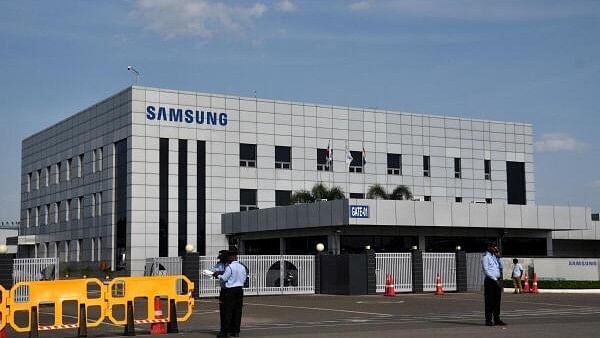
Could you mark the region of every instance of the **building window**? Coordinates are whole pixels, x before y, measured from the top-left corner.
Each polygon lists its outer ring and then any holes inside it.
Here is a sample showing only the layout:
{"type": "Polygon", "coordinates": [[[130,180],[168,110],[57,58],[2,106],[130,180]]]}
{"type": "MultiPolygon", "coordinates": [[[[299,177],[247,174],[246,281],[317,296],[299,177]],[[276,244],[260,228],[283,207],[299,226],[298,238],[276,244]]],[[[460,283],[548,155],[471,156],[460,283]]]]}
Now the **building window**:
{"type": "Polygon", "coordinates": [[[34,225],[37,226],[41,225],[39,224],[40,212],[40,207],[38,207],[40,206],[36,207],[35,212],[35,221],[34,225]]]}
{"type": "Polygon", "coordinates": [[[77,220],[81,220],[82,216],[82,213],[81,213],[83,205],[83,198],[84,197],[80,196],[77,201],[77,220]]]}
{"type": "Polygon", "coordinates": [[[95,254],[96,242],[95,238],[91,238],[91,260],[92,262],[95,261],[96,256],[95,254]]]}
{"type": "Polygon", "coordinates": [[[486,198],[485,200],[486,204],[491,204],[492,202],[492,198],[486,198]]]}
{"type": "Polygon", "coordinates": [[[41,169],[39,169],[38,171],[37,169],[36,180],[36,190],[39,190],[40,186],[41,176],[41,169]]]}
{"type": "Polygon", "coordinates": [[[457,203],[461,203],[462,201],[462,197],[455,197],[455,202],[457,203]]]}
{"type": "Polygon", "coordinates": [[[95,173],[96,171],[96,161],[97,157],[96,150],[95,148],[92,152],[92,172],[95,173]]]}
{"type": "Polygon", "coordinates": [[[31,210],[29,207],[26,212],[26,227],[30,227],[31,219],[31,210]]]}
{"type": "Polygon", "coordinates": [[[245,144],[241,143],[240,146],[240,166],[245,167],[256,167],[256,144],[245,144]]]}
{"type": "Polygon", "coordinates": [[[66,179],[68,182],[71,178],[72,168],[72,159],[68,159],[67,161],[66,174],[66,179]]]}
{"type": "Polygon", "coordinates": [[[48,225],[49,223],[49,221],[50,205],[48,204],[45,205],[44,214],[44,225],[48,225]]]}
{"type": "Polygon", "coordinates": [[[54,223],[58,224],[60,219],[60,202],[56,202],[55,205],[54,222],[54,223]]]}
{"type": "Polygon", "coordinates": [[[102,192],[96,194],[96,200],[97,210],[96,214],[97,216],[101,216],[102,214],[102,192]]]}
{"type": "Polygon", "coordinates": [[[592,213],[591,216],[592,221],[600,221],[600,213],[592,213]]]}
{"type": "Polygon", "coordinates": [[[317,170],[320,171],[333,171],[332,164],[333,164],[332,159],[328,153],[327,149],[319,149],[321,148],[317,149],[317,170]]]}
{"type": "Polygon", "coordinates": [[[424,201],[431,201],[431,196],[424,196],[424,201]]]}
{"type": "Polygon", "coordinates": [[[430,177],[430,156],[423,156],[423,176],[428,177],[430,177]]]}
{"type": "Polygon", "coordinates": [[[82,177],[83,175],[84,158],[84,154],[80,154],[78,157],[78,168],[77,177],[82,177]]]}
{"type": "Polygon", "coordinates": [[[103,148],[101,147],[97,149],[97,171],[102,171],[103,165],[103,148]]]}
{"type": "Polygon", "coordinates": [[[285,146],[275,146],[275,168],[280,169],[291,169],[291,147],[285,146]]]}
{"type": "Polygon", "coordinates": [[[364,193],[349,193],[349,197],[352,199],[364,199],[364,193]]]}
{"type": "Polygon", "coordinates": [[[65,217],[65,221],[68,222],[70,221],[71,213],[71,208],[72,200],[70,199],[69,198],[66,202],[65,217]]]}
{"type": "Polygon", "coordinates": [[[102,258],[102,239],[100,236],[97,240],[97,258],[96,256],[97,261],[100,261],[102,258]]]}
{"type": "Polygon", "coordinates": [[[292,192],[288,190],[276,190],[275,193],[275,205],[278,206],[287,206],[291,204],[291,198],[292,192]]]}
{"type": "Polygon", "coordinates": [[[60,182],[61,174],[61,164],[59,161],[56,165],[56,182],[54,183],[58,184],[60,182]]]}
{"type": "Polygon", "coordinates": [[[240,211],[244,211],[258,209],[257,206],[257,190],[255,189],[240,189],[240,211]]]}
{"type": "Polygon", "coordinates": [[[31,189],[32,173],[28,173],[27,176],[27,188],[26,186],[27,192],[29,192],[31,191],[31,189]]]}
{"type": "Polygon", "coordinates": [[[70,241],[66,240],[68,241],[64,241],[64,261],[67,262],[69,261],[69,254],[70,241]]]}
{"type": "Polygon", "coordinates": [[[75,258],[78,263],[81,259],[81,254],[82,240],[80,239],[78,239],[76,243],[77,243],[76,250],[76,258],[75,258]]]}
{"type": "Polygon", "coordinates": [[[459,158],[454,158],[454,177],[456,178],[460,178],[462,177],[461,172],[461,159],[459,158]]]}
{"type": "Polygon", "coordinates": [[[352,160],[349,167],[349,172],[360,173],[364,172],[363,171],[363,167],[364,163],[363,158],[363,153],[360,151],[351,151],[352,160]]]}
{"type": "Polygon", "coordinates": [[[402,168],[401,170],[402,164],[401,155],[399,154],[388,153],[387,156],[387,173],[391,175],[402,175],[402,168]]]}
{"type": "Polygon", "coordinates": [[[91,211],[92,217],[95,217],[96,215],[96,194],[93,194],[91,195],[92,199],[92,204],[91,211]]]}
{"type": "Polygon", "coordinates": [[[484,160],[484,172],[485,180],[491,180],[491,161],[489,160],[484,160]]]}
{"type": "Polygon", "coordinates": [[[47,187],[49,186],[51,171],[51,167],[49,166],[46,167],[45,178],[45,186],[47,187]]]}

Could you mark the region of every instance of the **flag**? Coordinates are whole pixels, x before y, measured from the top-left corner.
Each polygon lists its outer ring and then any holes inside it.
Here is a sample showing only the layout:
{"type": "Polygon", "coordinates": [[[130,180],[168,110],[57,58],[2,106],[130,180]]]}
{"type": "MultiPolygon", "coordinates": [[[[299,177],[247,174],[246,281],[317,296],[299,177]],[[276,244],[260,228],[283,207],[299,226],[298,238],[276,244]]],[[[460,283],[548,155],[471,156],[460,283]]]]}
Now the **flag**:
{"type": "Polygon", "coordinates": [[[363,144],[362,153],[362,160],[363,164],[362,162],[363,167],[364,167],[367,161],[366,160],[366,152],[363,144]]]}
{"type": "Polygon", "coordinates": [[[346,150],[346,160],[347,166],[350,166],[351,162],[352,164],[353,158],[352,156],[351,153],[347,147],[346,150]]]}
{"type": "Polygon", "coordinates": [[[328,141],[328,145],[326,155],[326,163],[330,166],[333,160],[333,150],[330,146],[330,141],[328,141]]]}

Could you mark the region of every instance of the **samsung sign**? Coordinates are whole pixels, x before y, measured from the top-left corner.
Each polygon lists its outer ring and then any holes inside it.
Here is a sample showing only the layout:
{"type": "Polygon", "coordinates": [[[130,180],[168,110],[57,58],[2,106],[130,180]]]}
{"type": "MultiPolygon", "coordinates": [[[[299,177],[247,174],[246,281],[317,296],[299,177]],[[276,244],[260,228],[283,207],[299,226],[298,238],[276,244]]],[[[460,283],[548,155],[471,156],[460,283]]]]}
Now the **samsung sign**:
{"type": "Polygon", "coordinates": [[[191,124],[198,124],[226,126],[228,121],[226,112],[219,113],[215,112],[187,109],[159,106],[158,108],[149,104],[146,109],[146,116],[147,120],[165,121],[176,122],[191,124]]]}
{"type": "Polygon", "coordinates": [[[369,218],[369,206],[367,205],[350,205],[350,217],[353,218],[369,218]]]}

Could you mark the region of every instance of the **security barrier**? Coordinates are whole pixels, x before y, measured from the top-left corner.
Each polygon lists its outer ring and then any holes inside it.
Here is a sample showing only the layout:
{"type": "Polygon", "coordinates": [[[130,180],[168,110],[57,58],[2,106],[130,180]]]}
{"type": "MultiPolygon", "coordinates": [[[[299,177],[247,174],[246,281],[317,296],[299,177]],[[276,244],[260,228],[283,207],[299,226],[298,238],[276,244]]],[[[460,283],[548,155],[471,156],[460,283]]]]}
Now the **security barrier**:
{"type": "Polygon", "coordinates": [[[5,325],[6,327],[8,311],[6,311],[7,307],[7,303],[8,293],[6,289],[0,285],[0,330],[4,329],[5,325]]]}
{"type": "Polygon", "coordinates": [[[69,280],[23,282],[15,284],[11,290],[8,304],[10,311],[8,321],[15,331],[22,332],[76,328],[83,326],[88,327],[97,327],[105,318],[105,287],[99,279],[73,279],[69,280]],[[51,324],[45,325],[38,325],[41,305],[54,307],[54,318],[51,324]],[[76,304],[75,313],[71,313],[69,317],[76,317],[78,323],[65,323],[64,319],[66,314],[64,306],[68,301],[76,304]],[[22,325],[15,319],[18,313],[27,314],[29,320],[27,325],[22,325]],[[86,315],[92,307],[99,312],[97,320],[90,320],[86,315]],[[18,296],[25,288],[29,296],[27,301],[22,301],[18,296]]]}
{"type": "Polygon", "coordinates": [[[186,277],[182,275],[180,276],[125,277],[113,279],[108,285],[107,298],[107,317],[113,324],[120,325],[131,325],[132,321],[139,324],[162,322],[176,323],[178,321],[186,321],[191,316],[194,304],[192,294],[194,284],[186,277]],[[165,319],[154,319],[154,300],[156,296],[168,300],[169,310],[165,319]],[[133,313],[133,305],[137,306],[144,305],[147,310],[144,318],[132,319],[130,313],[133,313]],[[187,310],[180,317],[175,311],[175,303],[187,303],[187,310]],[[126,310],[126,315],[120,319],[115,316],[114,309],[119,307],[126,310]]]}
{"type": "Polygon", "coordinates": [[[170,332],[177,332],[177,321],[187,321],[192,313],[194,305],[193,293],[194,285],[186,276],[158,276],[154,277],[130,277],[116,278],[105,285],[102,281],[92,278],[49,281],[40,281],[18,282],[9,292],[0,286],[0,331],[8,324],[17,332],[30,332],[30,336],[37,337],[38,331],[78,328],[78,336],[87,336],[87,327],[98,327],[103,321],[108,320],[114,324],[125,326],[125,335],[134,335],[134,324],[157,323],[168,323],[170,332]],[[166,298],[168,306],[167,315],[163,318],[155,318],[154,301],[166,298]],[[144,308],[144,304],[148,311],[135,311],[140,318],[134,318],[134,307],[144,308]],[[115,309],[121,307],[122,319],[115,314],[115,309]],[[24,293],[28,295],[27,300],[19,296],[24,293]],[[44,309],[52,306],[52,313],[44,309]],[[92,319],[87,315],[93,311],[92,319]],[[43,318],[48,322],[39,322],[43,318]]]}

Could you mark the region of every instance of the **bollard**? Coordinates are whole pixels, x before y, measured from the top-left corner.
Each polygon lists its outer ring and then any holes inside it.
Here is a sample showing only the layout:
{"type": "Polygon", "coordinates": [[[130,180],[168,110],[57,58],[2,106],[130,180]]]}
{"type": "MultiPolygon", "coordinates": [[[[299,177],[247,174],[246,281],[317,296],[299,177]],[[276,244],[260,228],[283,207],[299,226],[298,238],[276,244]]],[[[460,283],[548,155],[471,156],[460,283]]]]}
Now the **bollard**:
{"type": "Polygon", "coordinates": [[[79,307],[79,318],[78,333],[78,337],[87,337],[87,313],[85,304],[80,304],[79,307]]]}
{"type": "Polygon", "coordinates": [[[134,317],[133,305],[132,301],[128,301],[127,304],[127,312],[126,314],[127,318],[127,323],[125,327],[124,334],[122,335],[127,336],[135,336],[134,317]]]}
{"type": "Polygon", "coordinates": [[[179,333],[178,328],[177,317],[175,300],[170,298],[169,303],[169,321],[167,327],[167,333],[179,333]]]}

